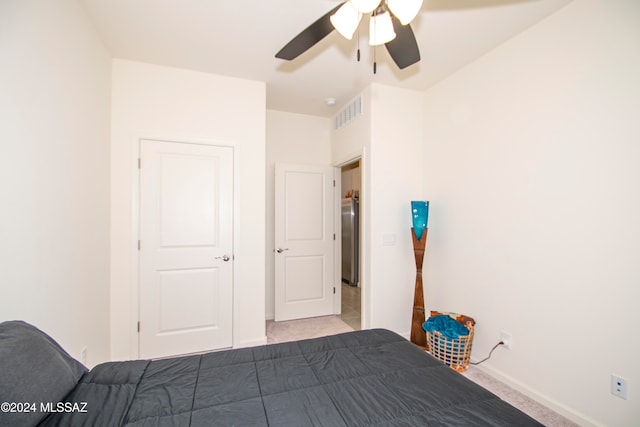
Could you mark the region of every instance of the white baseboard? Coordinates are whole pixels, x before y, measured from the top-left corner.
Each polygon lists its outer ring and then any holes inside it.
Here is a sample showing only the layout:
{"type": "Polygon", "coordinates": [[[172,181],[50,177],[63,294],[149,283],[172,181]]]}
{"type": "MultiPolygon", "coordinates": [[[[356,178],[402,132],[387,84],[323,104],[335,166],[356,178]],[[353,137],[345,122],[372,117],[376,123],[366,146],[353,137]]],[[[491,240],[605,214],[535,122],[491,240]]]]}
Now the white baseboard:
{"type": "Polygon", "coordinates": [[[252,340],[242,341],[238,343],[234,343],[233,349],[234,348],[242,348],[258,346],[267,344],[267,337],[266,335],[262,337],[257,339],[252,340]]]}
{"type": "Polygon", "coordinates": [[[607,427],[602,424],[581,413],[518,381],[512,377],[503,373],[503,372],[488,365],[479,365],[475,367],[488,375],[501,382],[548,408],[568,419],[584,427],[607,427]]]}

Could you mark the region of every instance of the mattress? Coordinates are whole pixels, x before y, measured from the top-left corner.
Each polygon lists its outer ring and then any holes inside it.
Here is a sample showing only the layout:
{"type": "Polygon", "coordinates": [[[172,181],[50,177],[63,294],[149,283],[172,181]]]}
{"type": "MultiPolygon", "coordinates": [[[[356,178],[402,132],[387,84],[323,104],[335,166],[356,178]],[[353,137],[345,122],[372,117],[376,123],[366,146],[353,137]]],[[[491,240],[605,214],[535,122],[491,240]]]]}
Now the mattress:
{"type": "Polygon", "coordinates": [[[44,426],[366,426],[537,426],[541,424],[493,394],[448,367],[402,337],[388,330],[375,329],[345,333],[326,337],[154,361],[133,361],[104,363],[85,373],[64,401],[70,404],[84,405],[85,411],[66,411],[51,413],[40,424],[44,426]]]}

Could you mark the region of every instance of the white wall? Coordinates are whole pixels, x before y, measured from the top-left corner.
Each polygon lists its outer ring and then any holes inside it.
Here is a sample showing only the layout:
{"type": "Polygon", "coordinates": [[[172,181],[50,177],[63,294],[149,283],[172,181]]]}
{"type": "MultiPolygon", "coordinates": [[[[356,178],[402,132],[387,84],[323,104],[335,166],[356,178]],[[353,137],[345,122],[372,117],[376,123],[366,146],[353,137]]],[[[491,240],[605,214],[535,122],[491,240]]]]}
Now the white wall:
{"type": "Polygon", "coordinates": [[[339,165],[355,158],[361,157],[361,255],[362,323],[364,328],[383,327],[409,337],[415,284],[415,267],[410,229],[411,225],[410,200],[423,200],[423,181],[421,177],[423,143],[422,130],[422,93],[378,84],[373,84],[362,92],[363,114],[340,129],[331,131],[333,165],[339,165]]]}
{"type": "MultiPolygon", "coordinates": [[[[333,125],[333,120],[330,124],[331,130],[331,156],[333,165],[341,165],[363,156],[363,150],[370,144],[371,126],[371,88],[367,87],[361,94],[362,98],[362,115],[357,117],[342,127],[336,130],[333,125]]],[[[341,111],[344,105],[335,112],[341,111]]],[[[347,101],[346,105],[350,104],[347,101]]]]}
{"type": "Polygon", "coordinates": [[[3,0],[0,4],[0,111],[1,120],[0,195],[2,206],[0,213],[0,320],[20,319],[31,322],[51,335],[75,357],[79,359],[82,348],[87,347],[87,364],[92,365],[109,359],[108,287],[109,283],[109,154],[110,57],[80,6],[74,0],[45,1],[3,0]]]}
{"type": "Polygon", "coordinates": [[[347,169],[343,169],[341,173],[341,198],[345,198],[351,191],[355,194],[359,194],[361,190],[361,168],[358,166],[347,169]]]}
{"type": "MultiPolygon", "coordinates": [[[[332,165],[341,166],[358,159],[360,160],[361,178],[360,207],[360,249],[359,282],[361,290],[361,323],[363,328],[369,328],[371,324],[370,315],[370,295],[368,281],[368,257],[370,253],[368,246],[370,231],[368,225],[369,218],[368,191],[368,166],[371,141],[371,120],[372,116],[371,99],[371,85],[360,93],[361,98],[362,114],[338,129],[331,122],[331,153],[332,165]]],[[[337,112],[342,111],[352,100],[338,108],[337,112]]]]}
{"type": "Polygon", "coordinates": [[[371,137],[364,163],[364,179],[363,200],[365,215],[365,232],[368,243],[365,247],[365,273],[366,281],[364,288],[370,311],[367,316],[370,327],[385,327],[408,337],[410,333],[416,271],[411,234],[411,200],[424,200],[422,191],[423,183],[421,177],[422,167],[423,138],[421,130],[422,93],[375,84],[371,88],[371,137]]]}
{"type": "Polygon", "coordinates": [[[285,112],[273,110],[267,110],[267,126],[266,138],[267,142],[266,157],[266,222],[267,226],[266,265],[266,319],[273,319],[275,315],[275,293],[274,250],[275,246],[274,227],[275,222],[274,191],[275,163],[283,163],[320,165],[327,165],[331,164],[330,151],[330,120],[326,118],[285,112]]]}
{"type": "Polygon", "coordinates": [[[426,193],[432,204],[427,258],[425,262],[427,308],[460,311],[477,319],[473,358],[481,359],[498,340],[501,329],[513,334],[513,350],[498,349],[485,365],[487,370],[584,425],[631,426],[640,421],[640,402],[636,311],[640,300],[640,126],[640,3],[635,0],[578,0],[426,92],[424,171],[426,193]],[[610,376],[613,372],[631,381],[628,401],[610,395],[610,376]]]}
{"type": "Polygon", "coordinates": [[[143,138],[156,138],[183,141],[219,142],[234,146],[236,202],[234,216],[234,317],[233,346],[239,347],[266,342],[265,327],[265,97],[266,90],[264,83],[122,60],[113,60],[112,150],[111,155],[111,207],[112,223],[111,254],[111,324],[112,354],[114,359],[137,357],[137,252],[136,248],[137,234],[137,168],[138,139],[143,138]]]}

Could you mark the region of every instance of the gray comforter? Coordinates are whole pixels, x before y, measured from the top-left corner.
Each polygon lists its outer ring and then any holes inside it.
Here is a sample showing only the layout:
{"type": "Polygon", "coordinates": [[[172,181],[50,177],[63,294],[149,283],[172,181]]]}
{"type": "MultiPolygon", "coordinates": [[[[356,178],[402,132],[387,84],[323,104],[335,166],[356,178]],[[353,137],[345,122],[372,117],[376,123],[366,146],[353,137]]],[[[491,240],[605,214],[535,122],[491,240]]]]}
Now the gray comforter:
{"type": "Polygon", "coordinates": [[[87,413],[56,413],[43,420],[43,426],[108,425],[143,426],[388,426],[527,426],[540,424],[494,395],[444,365],[398,335],[386,330],[367,330],[315,339],[156,361],[137,361],[101,364],[85,375],[65,401],[87,402],[87,413]]]}
{"type": "Polygon", "coordinates": [[[104,363],[89,371],[46,334],[33,326],[21,321],[0,322],[0,426],[219,426],[540,426],[536,421],[446,366],[400,336],[387,330],[366,330],[307,340],[155,361],[133,361],[104,363]]]}

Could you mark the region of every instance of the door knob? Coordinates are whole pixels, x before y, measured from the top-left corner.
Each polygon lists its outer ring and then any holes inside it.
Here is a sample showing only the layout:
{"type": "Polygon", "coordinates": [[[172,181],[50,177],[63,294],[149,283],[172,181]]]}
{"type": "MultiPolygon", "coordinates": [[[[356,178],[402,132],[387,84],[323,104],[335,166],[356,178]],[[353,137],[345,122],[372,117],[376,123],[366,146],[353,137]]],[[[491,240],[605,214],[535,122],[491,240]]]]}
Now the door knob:
{"type": "Polygon", "coordinates": [[[289,248],[280,248],[276,249],[276,251],[277,253],[281,253],[285,251],[289,250],[289,248]]]}
{"type": "Polygon", "coordinates": [[[229,255],[226,254],[220,257],[216,257],[213,259],[221,259],[226,262],[230,260],[231,259],[229,255]]]}

